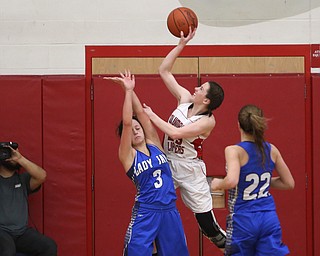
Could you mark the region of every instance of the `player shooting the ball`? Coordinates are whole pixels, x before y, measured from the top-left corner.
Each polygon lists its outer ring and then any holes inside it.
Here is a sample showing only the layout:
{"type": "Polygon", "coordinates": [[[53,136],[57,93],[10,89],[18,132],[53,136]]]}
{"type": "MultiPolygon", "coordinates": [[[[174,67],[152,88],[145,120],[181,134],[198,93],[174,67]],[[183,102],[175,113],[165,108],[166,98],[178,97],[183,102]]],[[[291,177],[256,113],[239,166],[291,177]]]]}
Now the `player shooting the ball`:
{"type": "Polygon", "coordinates": [[[215,117],[212,112],[218,108],[222,103],[224,98],[224,92],[222,88],[218,83],[211,81],[195,87],[194,93],[191,93],[177,82],[171,71],[176,59],[187,44],[195,35],[197,29],[192,30],[190,26],[189,34],[185,37],[182,31],[178,45],[172,49],[163,61],[159,68],[159,73],[167,88],[178,101],[178,107],[171,113],[168,123],[155,114],[150,107],[144,104],[144,109],[154,124],[165,133],[165,137],[163,145],[166,154],[172,171],[175,187],[180,189],[182,199],[186,206],[191,209],[202,231],[215,245],[223,250],[225,246],[226,236],[225,232],[221,229],[216,220],[212,208],[212,198],[209,185],[206,178],[206,166],[202,158],[202,143],[211,133],[216,123],[215,117]],[[182,150],[174,150],[178,148],[182,150]]]}

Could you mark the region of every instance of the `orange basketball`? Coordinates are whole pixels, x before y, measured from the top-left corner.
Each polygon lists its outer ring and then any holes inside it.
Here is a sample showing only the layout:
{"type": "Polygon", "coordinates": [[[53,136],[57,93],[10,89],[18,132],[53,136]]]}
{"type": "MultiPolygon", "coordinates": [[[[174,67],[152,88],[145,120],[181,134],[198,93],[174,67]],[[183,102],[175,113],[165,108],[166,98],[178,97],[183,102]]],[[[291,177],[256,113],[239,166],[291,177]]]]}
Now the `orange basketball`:
{"type": "Polygon", "coordinates": [[[198,24],[198,19],[195,13],[189,8],[184,7],[180,7],[175,9],[170,12],[167,18],[167,26],[170,32],[175,36],[180,38],[180,31],[183,31],[185,37],[189,34],[189,28],[191,25],[191,29],[197,28],[198,24]]]}

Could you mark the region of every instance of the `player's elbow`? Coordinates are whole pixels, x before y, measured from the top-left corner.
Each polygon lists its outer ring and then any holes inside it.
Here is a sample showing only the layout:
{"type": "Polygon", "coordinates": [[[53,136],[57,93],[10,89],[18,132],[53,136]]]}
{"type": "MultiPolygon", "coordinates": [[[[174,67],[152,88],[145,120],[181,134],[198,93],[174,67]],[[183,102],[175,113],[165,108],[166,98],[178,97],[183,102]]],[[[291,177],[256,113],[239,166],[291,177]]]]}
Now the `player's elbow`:
{"type": "Polygon", "coordinates": [[[281,179],[282,185],[282,189],[289,190],[290,190],[294,189],[295,185],[295,182],[293,178],[292,179],[282,180],[281,179]]]}
{"type": "Polygon", "coordinates": [[[171,73],[169,71],[165,66],[161,65],[160,66],[158,70],[159,74],[161,77],[165,77],[169,74],[171,73]]]}
{"type": "Polygon", "coordinates": [[[291,181],[287,183],[287,189],[289,190],[293,190],[295,186],[295,181],[292,179],[291,181]]]}

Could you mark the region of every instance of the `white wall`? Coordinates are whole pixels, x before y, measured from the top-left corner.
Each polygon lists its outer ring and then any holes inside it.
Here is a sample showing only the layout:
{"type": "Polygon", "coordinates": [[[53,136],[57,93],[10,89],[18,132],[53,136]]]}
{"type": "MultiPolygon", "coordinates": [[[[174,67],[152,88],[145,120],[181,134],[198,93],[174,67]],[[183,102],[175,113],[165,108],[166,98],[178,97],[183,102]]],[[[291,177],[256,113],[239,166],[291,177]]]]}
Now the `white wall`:
{"type": "Polygon", "coordinates": [[[85,45],[171,45],[176,44],[178,40],[169,33],[166,26],[166,18],[171,10],[180,6],[191,7],[197,14],[200,22],[196,36],[190,44],[202,45],[257,44],[320,44],[320,0],[195,0],[138,0],[134,1],[124,0],[0,0],[0,74],[15,74],[19,75],[28,74],[84,74],[85,60],[85,45]]]}

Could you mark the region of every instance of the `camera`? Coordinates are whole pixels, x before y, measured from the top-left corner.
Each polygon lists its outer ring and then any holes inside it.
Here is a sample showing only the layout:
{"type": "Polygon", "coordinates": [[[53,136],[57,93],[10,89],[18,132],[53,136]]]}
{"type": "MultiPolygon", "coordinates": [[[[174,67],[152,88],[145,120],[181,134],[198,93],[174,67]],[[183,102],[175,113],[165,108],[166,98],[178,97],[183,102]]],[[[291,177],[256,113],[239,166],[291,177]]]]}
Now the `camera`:
{"type": "Polygon", "coordinates": [[[18,143],[14,142],[0,142],[0,161],[1,161],[11,158],[11,151],[10,147],[14,148],[12,149],[17,149],[18,147],[18,143]]]}

